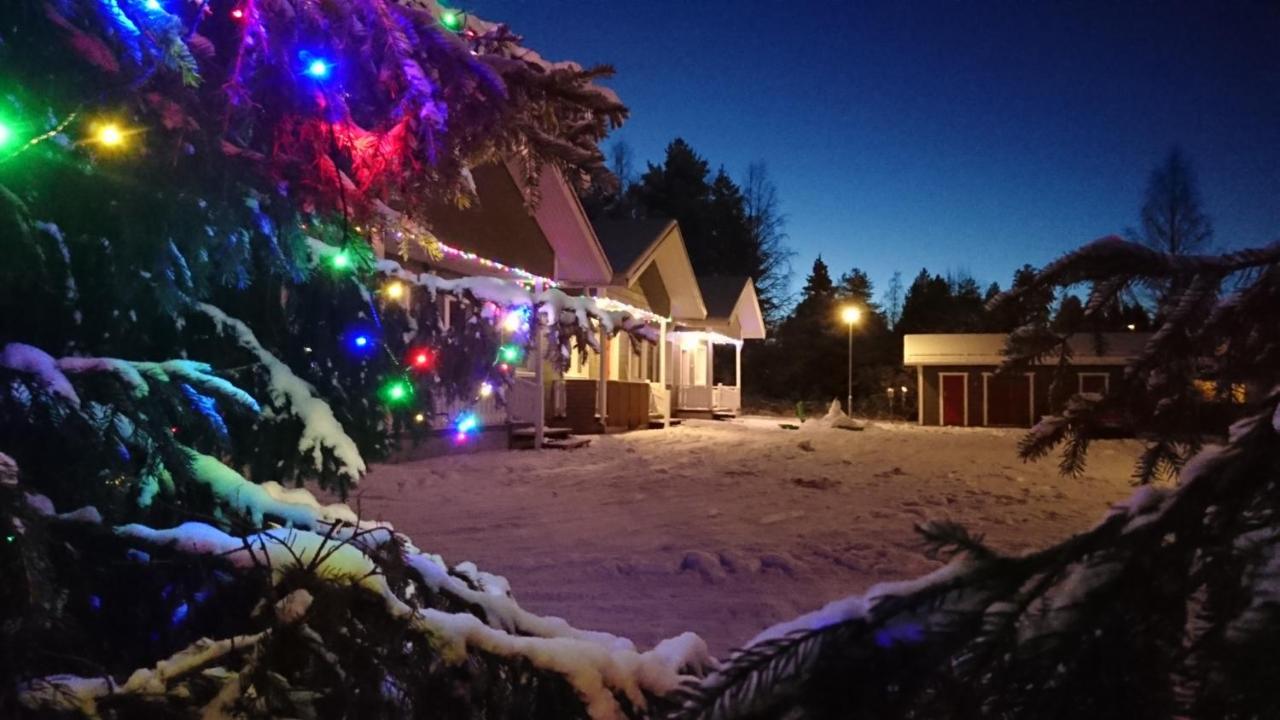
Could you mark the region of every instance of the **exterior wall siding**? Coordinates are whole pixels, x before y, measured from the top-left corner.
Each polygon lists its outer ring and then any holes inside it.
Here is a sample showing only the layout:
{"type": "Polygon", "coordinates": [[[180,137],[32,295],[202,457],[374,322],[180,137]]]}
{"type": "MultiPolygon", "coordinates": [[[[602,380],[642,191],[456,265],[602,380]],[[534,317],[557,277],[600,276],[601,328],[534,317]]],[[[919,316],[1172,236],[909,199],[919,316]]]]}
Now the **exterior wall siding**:
{"type": "MultiPolygon", "coordinates": [[[[941,375],[947,373],[968,373],[968,425],[973,426],[984,426],[984,402],[983,373],[993,373],[997,369],[993,366],[981,365],[962,366],[927,366],[920,368],[921,383],[919,391],[923,411],[919,424],[937,426],[941,424],[940,409],[941,375]]],[[[1049,411],[1050,386],[1056,369],[1049,367],[1037,367],[1030,371],[1034,378],[1033,395],[1034,401],[1033,424],[1049,411]]],[[[1077,393],[1079,373],[1106,373],[1113,388],[1121,381],[1122,368],[1113,366],[1080,366],[1072,369],[1069,389],[1071,394],[1077,393]]]]}

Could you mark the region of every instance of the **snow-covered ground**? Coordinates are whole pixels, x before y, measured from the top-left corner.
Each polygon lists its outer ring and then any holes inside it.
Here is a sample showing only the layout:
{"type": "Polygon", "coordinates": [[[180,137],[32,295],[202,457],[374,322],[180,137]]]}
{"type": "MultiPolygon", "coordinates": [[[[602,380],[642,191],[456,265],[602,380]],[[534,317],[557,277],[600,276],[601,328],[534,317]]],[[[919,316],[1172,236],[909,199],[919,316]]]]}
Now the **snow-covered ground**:
{"type": "Polygon", "coordinates": [[[577,626],[625,635],[645,647],[686,630],[697,631],[720,656],[766,627],[881,581],[914,577],[938,566],[923,556],[912,524],[931,517],[960,520],[1003,551],[1018,552],[1039,547],[1096,523],[1110,504],[1130,494],[1129,475],[1139,447],[1135,441],[1098,441],[1092,445],[1087,473],[1081,478],[1059,478],[1054,459],[1025,465],[1015,457],[1020,431],[933,428],[877,423],[860,432],[829,429],[784,431],[776,418],[745,418],[734,422],[688,421],[683,427],[594,438],[589,447],[573,451],[490,452],[375,467],[350,500],[364,518],[388,520],[425,550],[442,554],[449,564],[472,560],[482,569],[508,577],[517,600],[530,611],[564,617],[577,626]]]}

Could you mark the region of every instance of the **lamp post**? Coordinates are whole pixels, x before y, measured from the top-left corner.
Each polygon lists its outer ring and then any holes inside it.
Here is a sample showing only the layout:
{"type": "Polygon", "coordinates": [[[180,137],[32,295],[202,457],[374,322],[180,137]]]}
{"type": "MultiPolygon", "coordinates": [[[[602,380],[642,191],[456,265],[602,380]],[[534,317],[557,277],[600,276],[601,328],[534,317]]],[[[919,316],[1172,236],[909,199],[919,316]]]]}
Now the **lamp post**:
{"type": "Polygon", "coordinates": [[[848,363],[847,386],[846,413],[851,417],[852,395],[852,331],[855,324],[860,320],[861,314],[861,310],[855,306],[845,306],[841,312],[841,317],[848,327],[848,363]]]}

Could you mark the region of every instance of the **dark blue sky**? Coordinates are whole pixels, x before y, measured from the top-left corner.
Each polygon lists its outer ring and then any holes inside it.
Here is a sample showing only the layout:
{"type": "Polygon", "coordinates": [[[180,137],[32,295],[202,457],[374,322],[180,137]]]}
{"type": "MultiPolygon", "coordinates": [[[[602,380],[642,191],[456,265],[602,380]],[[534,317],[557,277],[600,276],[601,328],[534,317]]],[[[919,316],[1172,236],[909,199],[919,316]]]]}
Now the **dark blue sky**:
{"type": "Polygon", "coordinates": [[[1004,285],[1022,263],[1042,264],[1082,242],[1135,225],[1147,174],[1174,142],[1182,146],[1198,171],[1202,193],[1223,248],[1280,240],[1280,3],[1238,0],[1134,2],[861,0],[775,2],[559,0],[472,0],[463,7],[488,19],[506,22],[547,58],[612,63],[619,73],[610,84],[631,108],[632,118],[615,136],[633,145],[640,168],[659,159],[668,140],[681,135],[714,166],[722,165],[737,178],[751,160],[765,160],[780,192],[795,258],[793,286],[798,288],[818,252],[837,274],[855,265],[867,271],[882,292],[894,269],[908,282],[923,265],[934,272],[969,271],[983,284],[995,280],[1004,285]]]}

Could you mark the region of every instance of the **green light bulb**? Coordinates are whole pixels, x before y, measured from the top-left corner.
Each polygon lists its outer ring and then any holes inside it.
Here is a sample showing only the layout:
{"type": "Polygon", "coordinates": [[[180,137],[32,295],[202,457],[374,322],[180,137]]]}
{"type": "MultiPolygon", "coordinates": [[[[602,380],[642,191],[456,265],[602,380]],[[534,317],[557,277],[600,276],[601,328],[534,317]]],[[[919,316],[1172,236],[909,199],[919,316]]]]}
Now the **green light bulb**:
{"type": "Polygon", "coordinates": [[[334,268],[340,270],[346,270],[350,265],[350,260],[345,251],[333,255],[331,263],[334,268]]]}
{"type": "Polygon", "coordinates": [[[9,125],[2,120],[0,120],[0,148],[6,147],[13,140],[14,134],[9,125]]]}
{"type": "Polygon", "coordinates": [[[441,24],[449,30],[455,32],[461,29],[463,22],[462,14],[454,10],[445,10],[440,17],[441,24]]]}
{"type": "Polygon", "coordinates": [[[398,403],[408,399],[411,393],[409,386],[403,381],[393,381],[384,388],[384,395],[389,403],[398,403]]]}

